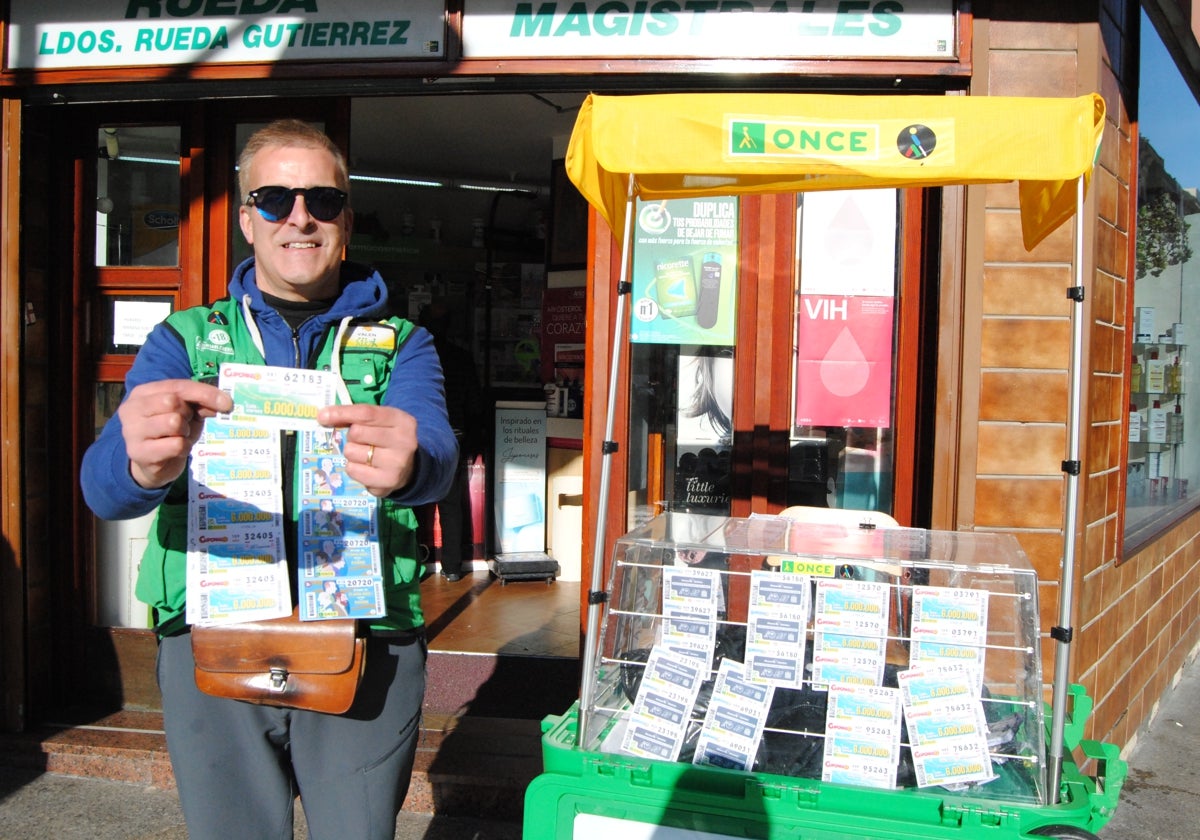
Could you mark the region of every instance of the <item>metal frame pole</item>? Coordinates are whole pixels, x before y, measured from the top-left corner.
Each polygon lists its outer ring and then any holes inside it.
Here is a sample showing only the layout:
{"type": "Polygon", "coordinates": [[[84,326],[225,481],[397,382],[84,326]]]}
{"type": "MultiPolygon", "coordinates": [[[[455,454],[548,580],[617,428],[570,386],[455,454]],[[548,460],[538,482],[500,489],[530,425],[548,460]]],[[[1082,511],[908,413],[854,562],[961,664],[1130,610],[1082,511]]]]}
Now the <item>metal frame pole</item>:
{"type": "Polygon", "coordinates": [[[1064,751],[1064,730],[1070,668],[1070,648],[1073,632],[1071,627],[1075,569],[1078,492],[1081,468],[1079,459],[1082,393],[1083,306],[1085,298],[1083,259],[1083,225],[1084,177],[1079,176],[1076,190],[1075,285],[1066,292],[1072,302],[1072,345],[1069,374],[1068,459],[1062,463],[1067,478],[1064,520],[1064,549],[1062,557],[1058,625],[1051,628],[1051,637],[1056,642],[1054,677],[1052,689],[1052,718],[1048,756],[1048,796],[1051,805],[1059,803],[1064,751]]]}
{"type": "Polygon", "coordinates": [[[602,460],[590,581],[581,675],[580,712],[576,736],[577,745],[581,744],[594,701],[591,676],[596,668],[596,645],[601,605],[604,599],[603,585],[604,547],[611,469],[611,459],[618,449],[614,437],[615,409],[626,314],[626,302],[630,292],[628,279],[632,236],[632,216],[634,204],[634,175],[630,173],[628,183],[615,323],[609,372],[608,398],[605,429],[602,447],[602,460]]]}

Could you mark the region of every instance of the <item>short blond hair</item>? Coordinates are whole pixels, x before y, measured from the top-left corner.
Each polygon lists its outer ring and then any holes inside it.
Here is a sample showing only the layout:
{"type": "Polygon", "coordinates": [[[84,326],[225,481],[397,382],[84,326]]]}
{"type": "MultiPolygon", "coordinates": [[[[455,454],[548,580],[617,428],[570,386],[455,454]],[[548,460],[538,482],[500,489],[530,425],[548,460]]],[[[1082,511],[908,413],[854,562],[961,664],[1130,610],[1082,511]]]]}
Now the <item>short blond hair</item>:
{"type": "Polygon", "coordinates": [[[338,188],[349,193],[349,178],[347,161],[340,148],[322,131],[300,119],[281,119],[272,122],[252,134],[238,158],[238,184],[242,202],[247,201],[249,190],[264,185],[253,185],[248,182],[250,168],[255,156],[266,148],[285,147],[325,150],[333,157],[338,174],[338,188]]]}

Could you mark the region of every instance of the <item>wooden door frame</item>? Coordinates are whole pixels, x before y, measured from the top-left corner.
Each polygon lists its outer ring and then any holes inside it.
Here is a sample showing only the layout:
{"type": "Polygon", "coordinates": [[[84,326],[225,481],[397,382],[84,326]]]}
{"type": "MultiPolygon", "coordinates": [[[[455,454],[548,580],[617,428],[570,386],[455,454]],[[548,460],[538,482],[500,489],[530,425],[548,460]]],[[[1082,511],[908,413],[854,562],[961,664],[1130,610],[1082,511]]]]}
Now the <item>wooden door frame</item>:
{"type": "MultiPolygon", "coordinates": [[[[18,98],[5,98],[0,101],[0,281],[0,368],[6,372],[0,387],[0,439],[19,442],[23,440],[21,404],[23,315],[20,275],[20,146],[22,122],[22,105],[18,98]]],[[[22,476],[24,461],[23,447],[19,444],[6,447],[0,461],[0,526],[3,538],[0,542],[0,686],[0,731],[19,731],[25,728],[27,711],[26,620],[26,598],[24,540],[25,533],[22,476]]]]}
{"type": "Polygon", "coordinates": [[[63,326],[57,356],[70,370],[71,393],[75,395],[63,437],[72,441],[68,475],[54,482],[74,525],[69,536],[48,533],[47,540],[61,541],[53,596],[60,619],[54,626],[57,665],[46,675],[50,692],[38,701],[39,710],[78,700],[79,688],[68,685],[66,674],[89,674],[99,697],[97,712],[119,706],[156,709],[161,701],[153,675],[157,642],[151,630],[98,626],[95,520],[77,488],[81,456],[93,439],[95,382],[122,379],[133,357],[117,357],[101,362],[87,343],[73,338],[87,334],[87,304],[104,286],[139,288],[139,277],[150,272],[119,268],[105,270],[116,280],[101,281],[94,264],[92,243],[87,232],[95,170],[86,136],[102,123],[180,124],[181,128],[181,218],[179,274],[174,289],[179,308],[210,302],[227,294],[230,236],[240,235],[233,222],[237,201],[228,188],[234,161],[232,125],[239,120],[265,121],[282,115],[324,120],[344,149],[350,125],[346,98],[301,101],[172,103],[82,107],[68,115],[59,115],[65,136],[86,138],[59,155],[71,193],[70,257],[71,295],[64,294],[59,317],[63,326]]]}

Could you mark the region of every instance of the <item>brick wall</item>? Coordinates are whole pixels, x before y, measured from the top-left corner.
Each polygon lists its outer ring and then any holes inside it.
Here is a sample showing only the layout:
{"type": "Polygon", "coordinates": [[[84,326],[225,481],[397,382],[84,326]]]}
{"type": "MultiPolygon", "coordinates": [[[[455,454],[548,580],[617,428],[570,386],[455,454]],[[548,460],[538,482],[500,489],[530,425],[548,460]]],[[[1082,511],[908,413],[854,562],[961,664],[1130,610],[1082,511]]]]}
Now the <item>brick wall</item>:
{"type": "Polygon", "coordinates": [[[972,504],[959,526],[1014,532],[1039,573],[1045,683],[1053,674],[1055,646],[1045,632],[1058,622],[1066,481],[1058,466],[1068,451],[1066,414],[1071,320],[1065,289],[1072,284],[1074,224],[1083,224],[1087,298],[1084,308],[1082,471],[1079,504],[1071,679],[1084,685],[1096,703],[1087,736],[1126,746],[1200,639],[1200,512],[1187,519],[1138,554],[1122,560],[1121,508],[1124,494],[1126,367],[1129,351],[1132,183],[1136,167],[1135,132],[1126,107],[1138,43],[1137,4],[1115,1],[1073,5],[1064,22],[1004,20],[997,14],[976,24],[974,95],[1075,96],[1098,90],[1107,102],[1107,124],[1084,215],[1028,253],[1021,246],[1015,187],[1008,185],[986,189],[982,254],[975,260],[983,279],[979,302],[978,430],[972,504]]]}

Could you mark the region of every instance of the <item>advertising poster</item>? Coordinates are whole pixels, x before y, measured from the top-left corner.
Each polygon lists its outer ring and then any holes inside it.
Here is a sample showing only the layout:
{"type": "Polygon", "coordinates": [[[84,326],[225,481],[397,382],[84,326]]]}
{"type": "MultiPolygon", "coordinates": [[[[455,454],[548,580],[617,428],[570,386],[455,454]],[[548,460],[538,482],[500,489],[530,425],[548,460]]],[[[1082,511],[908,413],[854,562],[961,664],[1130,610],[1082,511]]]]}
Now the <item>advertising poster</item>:
{"type": "Polygon", "coordinates": [[[893,335],[893,299],[889,297],[830,297],[818,295],[801,295],[799,313],[795,425],[889,428],[890,424],[893,335]]]}
{"type": "Polygon", "coordinates": [[[632,270],[632,312],[630,341],[638,343],[733,345],[737,275],[738,200],[732,196],[694,199],[674,199],[651,202],[638,202],[632,270]]]}
{"type": "Polygon", "coordinates": [[[546,420],[544,403],[498,402],[495,413],[495,445],[496,449],[495,508],[501,553],[540,552],[545,550],[546,420]]]}
{"type": "Polygon", "coordinates": [[[708,347],[686,347],[680,352],[676,415],[677,441],[674,490],[674,509],[699,513],[728,514],[730,509],[731,445],[733,382],[733,359],[730,352],[708,347]]]}
{"type": "Polygon", "coordinates": [[[808,193],[803,196],[801,214],[801,290],[803,294],[850,296],[859,295],[894,296],[896,274],[897,192],[893,189],[873,189],[808,193]]]}
{"type": "Polygon", "coordinates": [[[586,286],[546,288],[542,299],[541,374],[543,383],[556,381],[555,363],[559,358],[557,351],[559,345],[583,346],[585,342],[586,286]]]}
{"type": "Polygon", "coordinates": [[[804,194],[801,215],[800,295],[797,316],[796,412],[794,421],[797,426],[861,426],[884,428],[890,427],[896,269],[896,190],[886,189],[804,194]]]}

